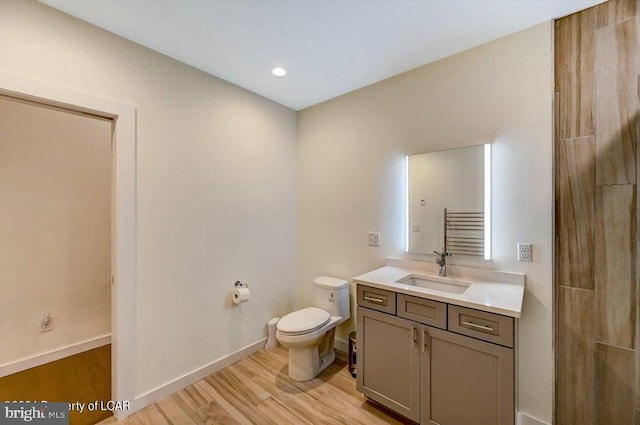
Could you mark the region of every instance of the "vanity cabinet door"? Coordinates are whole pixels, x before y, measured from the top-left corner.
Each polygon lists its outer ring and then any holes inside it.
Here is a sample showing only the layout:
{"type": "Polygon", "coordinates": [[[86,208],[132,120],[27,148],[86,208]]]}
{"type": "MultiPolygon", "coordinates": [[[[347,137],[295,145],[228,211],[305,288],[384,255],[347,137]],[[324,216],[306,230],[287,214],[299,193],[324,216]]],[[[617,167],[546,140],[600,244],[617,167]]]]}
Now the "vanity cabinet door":
{"type": "Polygon", "coordinates": [[[446,425],[514,425],[514,355],[511,349],[422,325],[420,333],[421,381],[421,424],[446,425]]]}
{"type": "Polygon", "coordinates": [[[419,418],[420,364],[418,341],[418,324],[406,319],[358,306],[357,311],[357,337],[358,351],[356,383],[359,391],[369,398],[390,409],[418,423],[419,418]]]}

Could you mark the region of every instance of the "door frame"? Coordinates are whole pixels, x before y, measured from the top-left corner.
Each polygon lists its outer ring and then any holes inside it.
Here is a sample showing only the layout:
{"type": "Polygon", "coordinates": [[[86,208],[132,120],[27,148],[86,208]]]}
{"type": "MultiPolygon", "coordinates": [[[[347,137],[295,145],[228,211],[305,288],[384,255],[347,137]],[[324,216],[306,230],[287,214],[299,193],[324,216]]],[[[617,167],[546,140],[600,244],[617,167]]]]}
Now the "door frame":
{"type": "Polygon", "coordinates": [[[136,110],[134,106],[47,83],[7,73],[0,72],[0,94],[99,116],[112,120],[112,139],[113,145],[111,217],[112,289],[111,309],[112,359],[112,400],[129,401],[133,410],[118,410],[113,413],[119,419],[125,417],[133,412],[136,393],[137,319],[136,308],[137,304],[136,257],[137,230],[136,215],[136,110]]]}

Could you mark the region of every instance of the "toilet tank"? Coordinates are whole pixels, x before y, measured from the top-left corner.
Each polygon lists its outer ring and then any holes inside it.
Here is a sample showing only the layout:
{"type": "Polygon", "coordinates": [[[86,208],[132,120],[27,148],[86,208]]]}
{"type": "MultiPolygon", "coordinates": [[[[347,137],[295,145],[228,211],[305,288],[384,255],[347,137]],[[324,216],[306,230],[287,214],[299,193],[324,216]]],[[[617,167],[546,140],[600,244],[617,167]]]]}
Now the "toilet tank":
{"type": "Polygon", "coordinates": [[[340,315],[345,320],[350,317],[349,288],[349,283],[347,280],[325,276],[321,276],[314,279],[313,284],[313,305],[329,312],[331,316],[339,317],[340,315]]]}

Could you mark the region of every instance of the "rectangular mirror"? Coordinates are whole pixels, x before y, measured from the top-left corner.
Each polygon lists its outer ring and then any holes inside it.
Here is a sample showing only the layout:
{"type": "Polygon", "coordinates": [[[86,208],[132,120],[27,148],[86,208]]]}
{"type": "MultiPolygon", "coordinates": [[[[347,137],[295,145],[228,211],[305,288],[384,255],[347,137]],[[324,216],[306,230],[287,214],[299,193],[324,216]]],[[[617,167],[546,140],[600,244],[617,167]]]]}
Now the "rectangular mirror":
{"type": "Polygon", "coordinates": [[[419,254],[432,254],[434,250],[445,250],[455,256],[466,256],[490,259],[490,231],[491,145],[481,145],[407,156],[407,252],[419,254]]]}

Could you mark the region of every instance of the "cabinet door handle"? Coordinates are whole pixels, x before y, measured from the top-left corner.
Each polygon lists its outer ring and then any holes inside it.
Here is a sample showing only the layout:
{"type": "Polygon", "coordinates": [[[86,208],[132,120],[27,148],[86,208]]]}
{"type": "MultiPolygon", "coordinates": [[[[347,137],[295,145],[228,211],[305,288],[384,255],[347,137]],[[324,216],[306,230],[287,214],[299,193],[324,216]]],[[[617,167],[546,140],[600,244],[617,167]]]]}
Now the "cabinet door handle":
{"type": "Polygon", "coordinates": [[[428,351],[428,339],[427,330],[424,328],[423,327],[422,334],[422,352],[428,351]]]}
{"type": "Polygon", "coordinates": [[[367,296],[366,295],[362,298],[366,301],[381,304],[385,303],[383,299],[369,296],[367,296]]]}
{"type": "Polygon", "coordinates": [[[485,331],[494,332],[494,328],[493,328],[489,326],[485,326],[473,323],[474,322],[467,321],[463,321],[462,324],[473,328],[485,331]]]}
{"type": "Polygon", "coordinates": [[[412,325],[413,339],[413,347],[415,348],[417,345],[417,329],[415,325],[412,325]]]}

